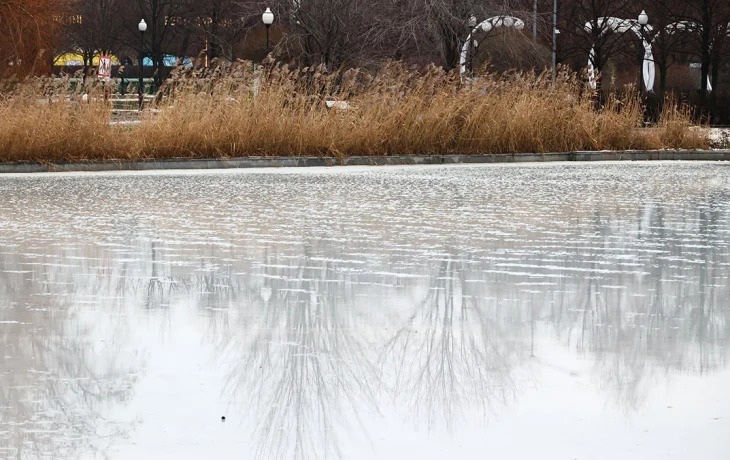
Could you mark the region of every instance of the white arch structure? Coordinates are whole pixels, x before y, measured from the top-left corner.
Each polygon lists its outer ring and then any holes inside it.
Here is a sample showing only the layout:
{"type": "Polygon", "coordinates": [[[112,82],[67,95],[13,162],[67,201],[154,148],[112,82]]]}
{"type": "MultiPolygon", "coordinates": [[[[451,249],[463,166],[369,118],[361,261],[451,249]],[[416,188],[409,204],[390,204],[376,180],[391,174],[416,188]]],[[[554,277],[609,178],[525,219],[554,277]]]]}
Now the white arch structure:
{"type": "MultiPolygon", "coordinates": [[[[646,40],[646,36],[642,34],[640,25],[637,20],[628,20],[610,17],[608,18],[599,18],[598,23],[602,30],[602,34],[613,32],[624,33],[628,31],[633,31],[642,42],[645,51],[642,66],[642,72],[646,90],[653,93],[656,72],[653,55],[653,44],[659,34],[654,35],[651,42],[646,40]]],[[[667,25],[662,32],[666,34],[672,34],[678,31],[693,30],[698,30],[702,28],[698,24],[688,21],[681,21],[667,25]]],[[[596,89],[597,85],[597,78],[593,61],[595,54],[594,47],[590,50],[587,70],[589,83],[592,89],[596,89]]],[[[585,30],[589,32],[592,30],[592,23],[588,22],[585,26],[585,30]]],[[[710,77],[708,75],[707,90],[711,92],[712,88],[710,77]]],[[[650,33],[654,30],[649,24],[643,28],[650,33]]]]}
{"type": "MultiPolygon", "coordinates": [[[[672,34],[678,31],[695,30],[700,30],[701,26],[693,22],[689,21],[679,21],[666,26],[664,33],[668,34],[672,34]]],[[[710,92],[712,91],[711,77],[708,74],[707,81],[707,91],[710,92]]]]}
{"type": "MultiPolygon", "coordinates": [[[[625,33],[631,31],[641,40],[644,50],[644,56],[642,66],[642,72],[645,89],[649,92],[653,91],[655,79],[655,70],[652,43],[646,40],[646,35],[642,33],[642,29],[637,20],[622,19],[613,17],[598,18],[597,24],[601,31],[601,35],[609,33],[625,33]]],[[[589,83],[592,89],[597,89],[597,76],[593,62],[595,55],[595,48],[591,48],[589,55],[587,71],[589,83]]],[[[585,30],[590,33],[593,29],[593,25],[591,21],[585,24],[585,30]]],[[[650,25],[645,25],[644,30],[650,34],[653,30],[650,25]]]]}
{"type": "Polygon", "coordinates": [[[512,16],[495,16],[487,19],[476,25],[467,38],[462,48],[460,56],[460,72],[463,77],[466,73],[466,64],[469,47],[472,41],[473,36],[480,31],[486,33],[487,33],[497,28],[512,28],[518,30],[522,30],[525,26],[524,21],[512,16]]]}

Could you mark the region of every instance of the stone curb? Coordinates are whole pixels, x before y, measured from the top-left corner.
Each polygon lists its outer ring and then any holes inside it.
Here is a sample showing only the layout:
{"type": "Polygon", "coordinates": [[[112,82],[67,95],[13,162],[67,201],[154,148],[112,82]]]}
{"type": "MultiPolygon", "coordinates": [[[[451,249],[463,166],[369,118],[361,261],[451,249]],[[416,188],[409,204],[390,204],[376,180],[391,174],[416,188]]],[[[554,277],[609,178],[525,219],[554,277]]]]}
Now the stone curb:
{"type": "Polygon", "coordinates": [[[515,154],[436,155],[357,156],[340,158],[330,157],[247,157],[228,159],[180,159],[158,160],[43,163],[0,163],[0,173],[82,172],[161,170],[211,169],[306,167],[381,165],[420,165],[455,164],[517,163],[611,161],[648,161],[655,160],[706,161],[730,161],[730,150],[702,150],[684,151],[662,150],[660,151],[603,151],[597,152],[583,151],[560,153],[533,154],[529,153],[515,154]]]}

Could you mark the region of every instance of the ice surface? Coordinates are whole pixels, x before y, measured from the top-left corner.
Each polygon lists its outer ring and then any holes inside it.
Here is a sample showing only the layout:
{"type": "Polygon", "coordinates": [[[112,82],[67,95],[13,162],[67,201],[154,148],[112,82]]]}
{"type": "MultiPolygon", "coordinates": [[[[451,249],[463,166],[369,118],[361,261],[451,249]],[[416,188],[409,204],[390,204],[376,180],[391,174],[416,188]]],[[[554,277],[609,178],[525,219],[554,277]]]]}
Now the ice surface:
{"type": "Polygon", "coordinates": [[[0,176],[0,458],[221,459],[408,459],[730,459],[730,371],[728,367],[730,327],[730,167],[717,163],[585,164],[350,168],[0,176]]]}

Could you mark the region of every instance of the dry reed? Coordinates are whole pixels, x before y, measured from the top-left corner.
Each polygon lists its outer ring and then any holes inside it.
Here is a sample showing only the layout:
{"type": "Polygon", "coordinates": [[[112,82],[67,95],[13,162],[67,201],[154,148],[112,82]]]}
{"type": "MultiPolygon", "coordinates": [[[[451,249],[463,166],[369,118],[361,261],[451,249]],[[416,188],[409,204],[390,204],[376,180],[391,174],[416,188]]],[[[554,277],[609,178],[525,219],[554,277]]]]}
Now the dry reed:
{"type": "Polygon", "coordinates": [[[484,74],[476,81],[464,84],[457,75],[433,66],[419,70],[393,62],[376,73],[354,70],[328,74],[317,68],[298,69],[271,62],[255,74],[247,62],[211,69],[179,70],[161,87],[155,111],[145,111],[140,124],[133,127],[111,124],[111,108],[97,83],[69,92],[67,80],[36,79],[16,86],[0,95],[0,161],[37,161],[46,162],[115,159],[228,157],[253,156],[330,156],[419,154],[539,153],[584,150],[612,150],[708,147],[708,139],[702,130],[692,129],[689,111],[668,100],[657,128],[642,130],[642,110],[637,97],[611,97],[603,107],[597,108],[592,95],[573,73],[562,73],[554,84],[548,76],[516,73],[504,75],[484,74]],[[349,108],[326,110],[324,99],[348,101],[349,108]],[[81,91],[90,93],[90,103],[80,103],[81,91]]]}

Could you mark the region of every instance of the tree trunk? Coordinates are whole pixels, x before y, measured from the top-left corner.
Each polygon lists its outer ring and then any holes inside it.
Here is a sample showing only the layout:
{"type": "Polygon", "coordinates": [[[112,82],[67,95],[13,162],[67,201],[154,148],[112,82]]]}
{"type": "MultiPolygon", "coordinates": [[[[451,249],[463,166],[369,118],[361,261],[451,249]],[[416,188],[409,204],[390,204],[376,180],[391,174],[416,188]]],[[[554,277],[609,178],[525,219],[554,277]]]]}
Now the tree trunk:
{"type": "Polygon", "coordinates": [[[664,95],[667,91],[667,75],[668,67],[666,63],[660,63],[658,67],[659,67],[659,96],[661,100],[660,103],[663,103],[664,99],[664,95]]]}
{"type": "Polygon", "coordinates": [[[702,19],[703,23],[701,43],[702,49],[701,76],[700,108],[703,116],[705,115],[708,89],[707,83],[710,69],[711,51],[711,25],[712,17],[710,9],[710,0],[702,0],[702,19]]]}
{"type": "Polygon", "coordinates": [[[93,66],[93,52],[83,51],[83,71],[82,82],[85,84],[88,76],[90,67],[93,66]]]}

